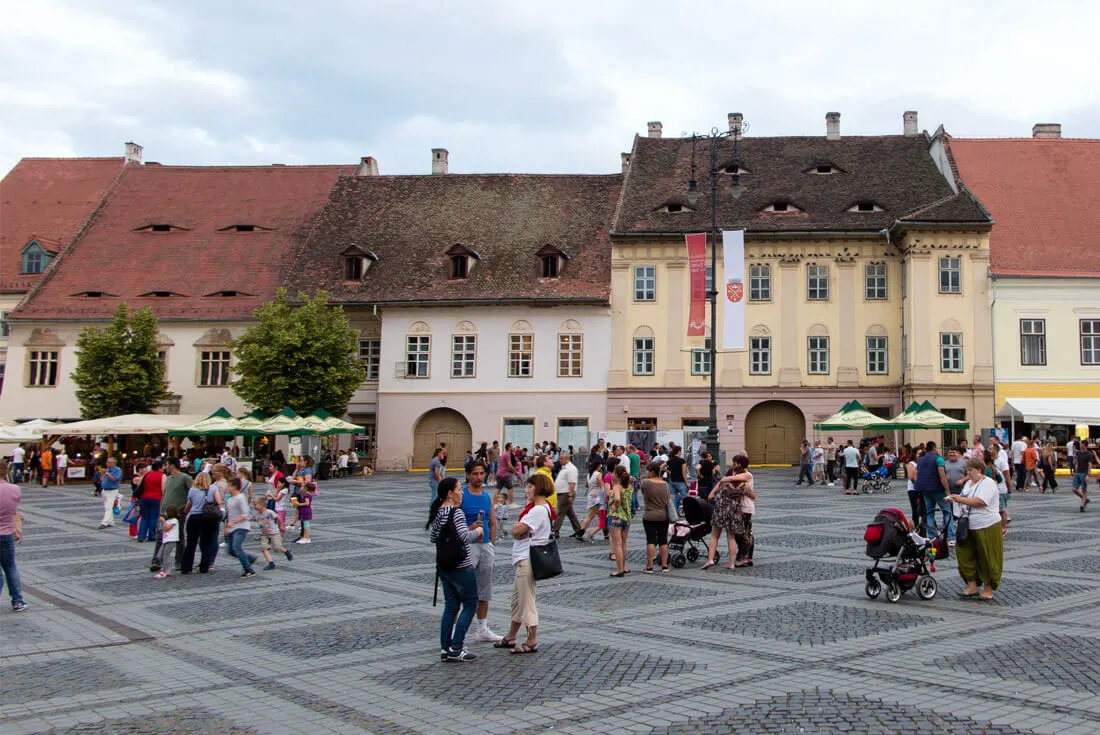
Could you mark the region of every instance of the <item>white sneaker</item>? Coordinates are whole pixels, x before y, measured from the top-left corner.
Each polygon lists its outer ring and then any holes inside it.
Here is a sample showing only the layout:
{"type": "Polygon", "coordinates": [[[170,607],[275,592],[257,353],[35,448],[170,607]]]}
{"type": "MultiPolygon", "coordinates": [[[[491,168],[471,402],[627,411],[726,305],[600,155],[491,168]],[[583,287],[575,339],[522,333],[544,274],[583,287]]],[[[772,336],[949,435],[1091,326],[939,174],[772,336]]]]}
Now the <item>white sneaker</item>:
{"type": "Polygon", "coordinates": [[[294,543],[299,544],[310,544],[312,540],[308,539],[299,539],[294,542],[294,543]]]}
{"type": "Polygon", "coordinates": [[[520,507],[517,503],[512,503],[507,506],[510,509],[516,509],[520,507]]]}
{"type": "Polygon", "coordinates": [[[828,485],[826,486],[830,487],[834,487],[835,485],[835,483],[830,482],[826,484],[828,485]]]}
{"type": "Polygon", "coordinates": [[[496,643],[503,640],[503,636],[495,634],[486,626],[485,628],[478,630],[475,634],[475,641],[480,642],[485,642],[496,643]]]}

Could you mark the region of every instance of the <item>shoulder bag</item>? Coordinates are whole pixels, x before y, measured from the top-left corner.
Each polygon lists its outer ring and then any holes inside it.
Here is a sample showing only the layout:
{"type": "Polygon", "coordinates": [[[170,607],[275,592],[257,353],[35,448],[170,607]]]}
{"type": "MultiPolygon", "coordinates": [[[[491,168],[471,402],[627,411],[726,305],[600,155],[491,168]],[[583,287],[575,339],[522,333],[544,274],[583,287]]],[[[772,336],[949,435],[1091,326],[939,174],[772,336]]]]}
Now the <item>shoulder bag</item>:
{"type": "Polygon", "coordinates": [[[670,492],[669,498],[666,502],[666,511],[667,521],[670,523],[676,523],[679,519],[679,513],[675,502],[670,492]]]}
{"type": "Polygon", "coordinates": [[[220,522],[222,519],[222,513],[217,501],[217,492],[216,488],[212,487],[206,493],[201,513],[203,521],[211,524],[220,522]]]}
{"type": "MultiPolygon", "coordinates": [[[[969,536],[969,518],[971,509],[969,505],[965,505],[962,514],[956,520],[956,545],[961,544],[965,542],[969,536]]],[[[969,494],[962,497],[971,497],[969,494]]]]}
{"type": "Polygon", "coordinates": [[[465,543],[459,538],[455,520],[456,509],[452,508],[447,520],[439,532],[436,543],[436,562],[438,571],[455,571],[466,559],[468,553],[465,543]]]}
{"type": "Polygon", "coordinates": [[[529,552],[529,557],[532,575],[536,581],[550,579],[559,576],[563,573],[563,569],[556,541],[551,538],[548,543],[538,546],[531,544],[529,552]]]}

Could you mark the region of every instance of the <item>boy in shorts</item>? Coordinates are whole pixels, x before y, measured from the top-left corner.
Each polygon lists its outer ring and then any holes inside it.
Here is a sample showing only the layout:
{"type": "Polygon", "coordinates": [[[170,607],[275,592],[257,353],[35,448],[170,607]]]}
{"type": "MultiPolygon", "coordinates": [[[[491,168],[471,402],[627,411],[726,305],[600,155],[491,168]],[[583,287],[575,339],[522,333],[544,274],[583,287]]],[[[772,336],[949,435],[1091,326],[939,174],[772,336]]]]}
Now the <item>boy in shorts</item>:
{"type": "Polygon", "coordinates": [[[253,504],[254,512],[251,519],[259,525],[261,531],[260,538],[260,543],[262,554],[268,563],[264,570],[272,570],[276,567],[271,553],[271,549],[284,554],[288,562],[293,560],[293,553],[284,547],[278,524],[278,519],[274,510],[268,509],[264,498],[257,497],[253,504]]]}

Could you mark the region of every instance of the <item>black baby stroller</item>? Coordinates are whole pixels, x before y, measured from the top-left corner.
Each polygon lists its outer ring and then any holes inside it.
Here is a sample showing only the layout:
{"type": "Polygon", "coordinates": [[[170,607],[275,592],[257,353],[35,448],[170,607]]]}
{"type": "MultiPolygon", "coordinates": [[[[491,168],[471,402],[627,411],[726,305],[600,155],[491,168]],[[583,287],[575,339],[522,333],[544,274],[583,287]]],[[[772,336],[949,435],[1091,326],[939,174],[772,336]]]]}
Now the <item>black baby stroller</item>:
{"type": "Polygon", "coordinates": [[[877,514],[873,522],[867,526],[864,536],[867,556],[874,560],[873,566],[866,571],[865,592],[869,598],[876,599],[885,586],[886,600],[895,604],[904,592],[915,587],[918,597],[924,600],[931,600],[937,594],[937,584],[931,573],[935,572],[934,560],[948,557],[948,545],[946,539],[946,529],[933,539],[925,539],[914,532],[914,527],[902,511],[895,508],[885,508],[877,514]]]}
{"type": "MultiPolygon", "coordinates": [[[[713,513],[713,507],[708,501],[696,496],[688,496],[683,501],[684,519],[671,524],[669,530],[669,556],[671,565],[675,568],[683,568],[687,561],[694,562],[705,556],[709,550],[707,540],[711,533],[711,520],[713,513]],[[698,549],[701,543],[702,552],[698,549]]],[[[720,560],[719,551],[715,551],[715,563],[720,560]]]]}

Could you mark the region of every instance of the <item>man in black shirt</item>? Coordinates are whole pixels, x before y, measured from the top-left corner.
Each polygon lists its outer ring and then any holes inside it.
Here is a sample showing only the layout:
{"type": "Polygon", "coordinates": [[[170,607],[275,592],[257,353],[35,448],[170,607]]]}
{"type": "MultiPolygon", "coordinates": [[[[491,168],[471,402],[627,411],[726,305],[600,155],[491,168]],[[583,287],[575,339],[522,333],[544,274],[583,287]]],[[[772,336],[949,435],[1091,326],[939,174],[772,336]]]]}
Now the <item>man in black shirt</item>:
{"type": "Polygon", "coordinates": [[[1073,493],[1081,499],[1080,512],[1084,512],[1089,500],[1087,494],[1087,488],[1090,466],[1094,464],[1100,464],[1095,451],[1079,440],[1075,445],[1076,449],[1074,458],[1073,493]]]}
{"type": "Polygon", "coordinates": [[[684,471],[686,463],[681,454],[681,448],[678,446],[673,446],[671,450],[669,458],[666,464],[668,472],[668,481],[671,494],[675,507],[679,508],[684,497],[686,497],[688,491],[684,471]]]}

